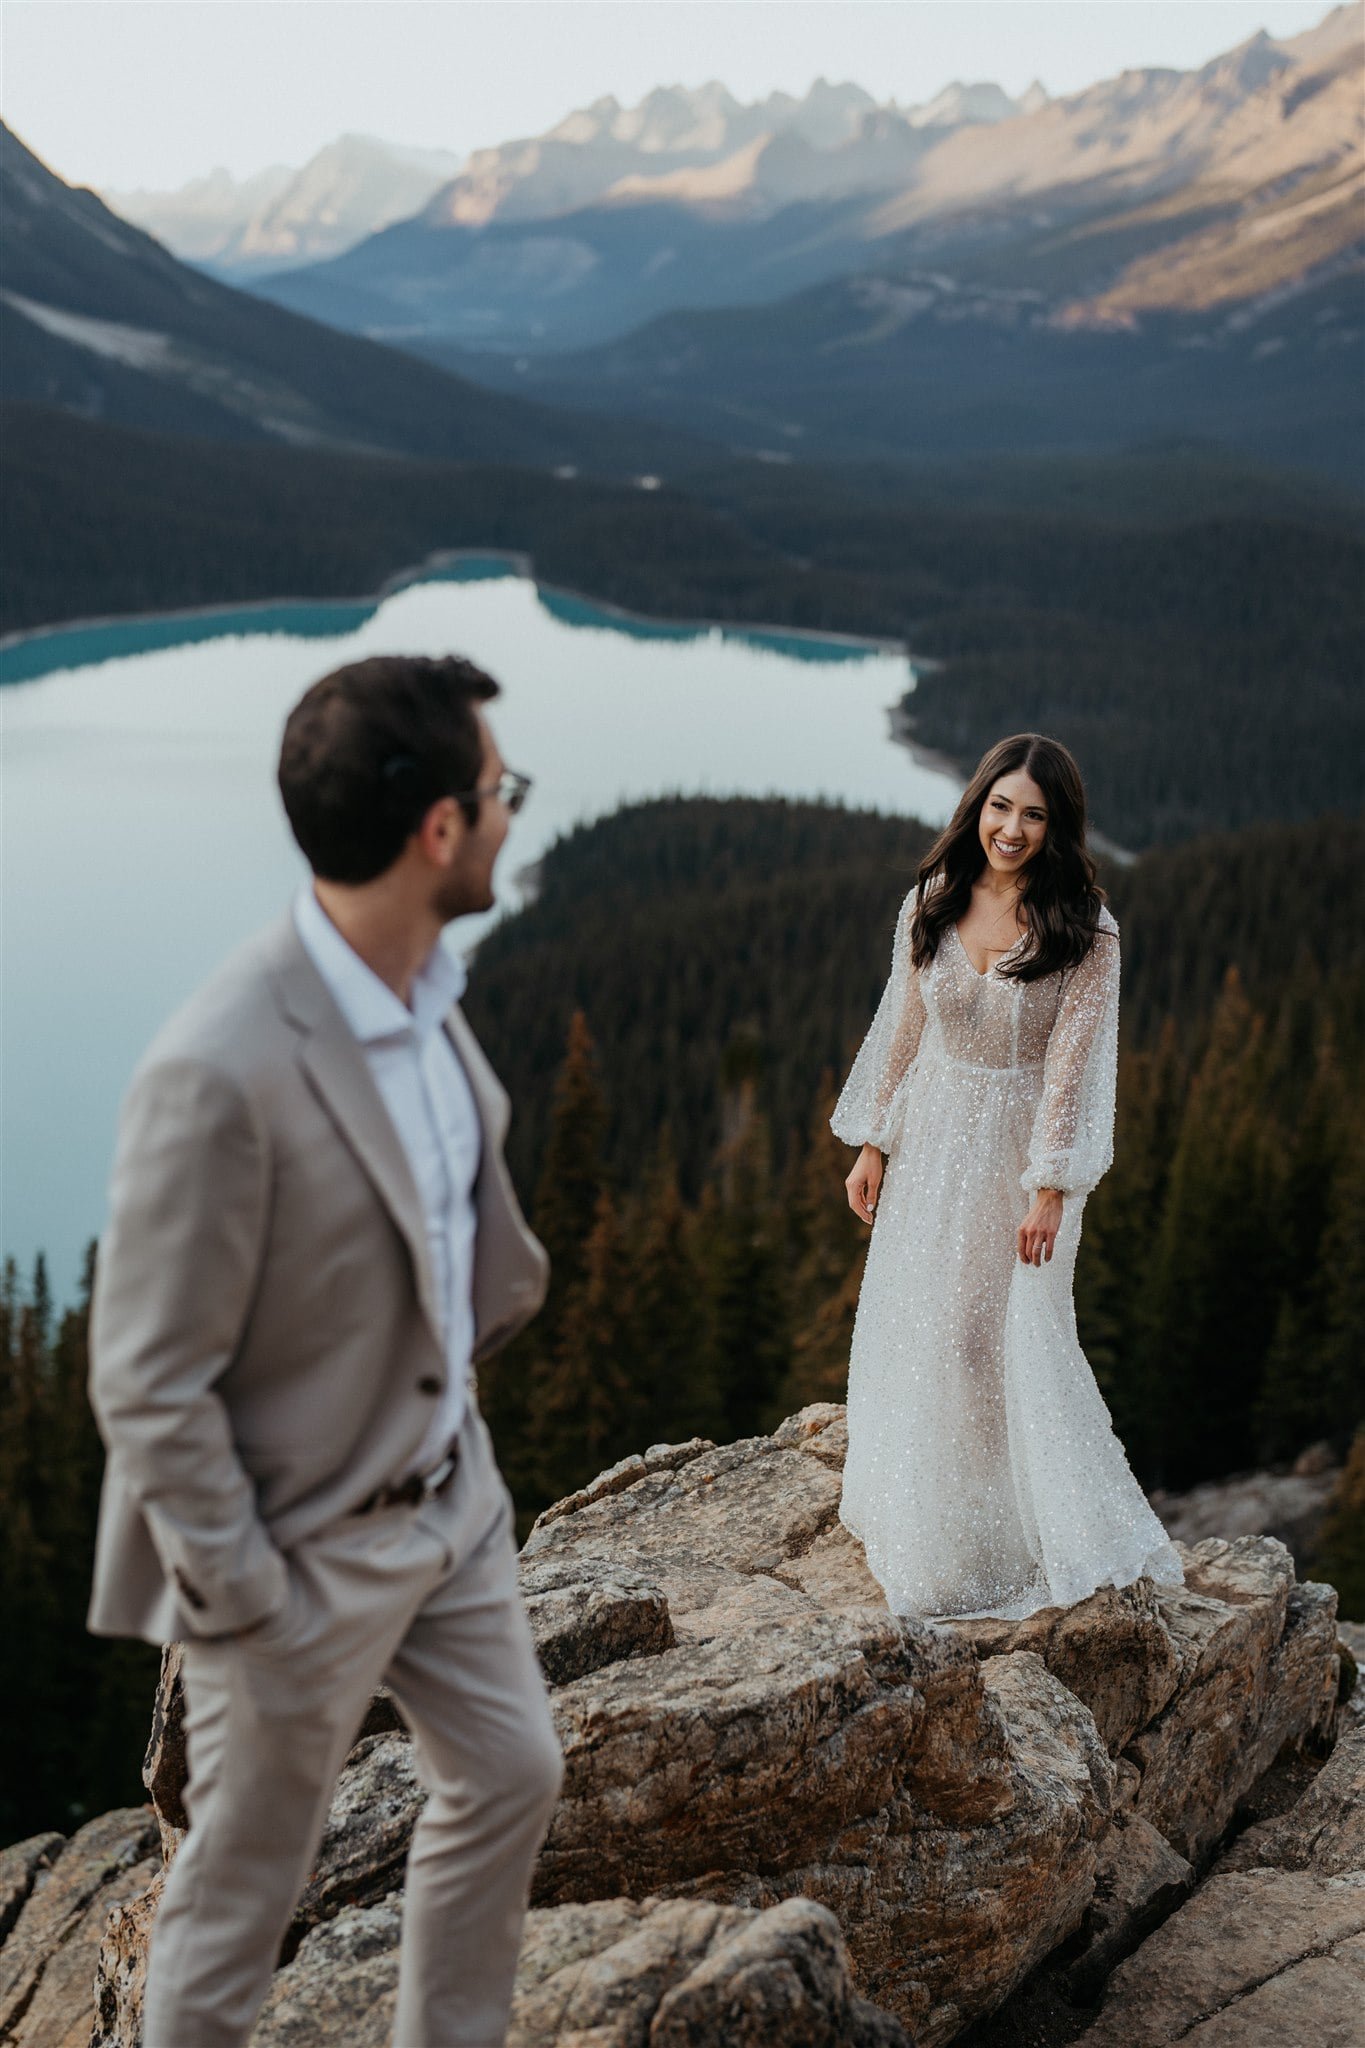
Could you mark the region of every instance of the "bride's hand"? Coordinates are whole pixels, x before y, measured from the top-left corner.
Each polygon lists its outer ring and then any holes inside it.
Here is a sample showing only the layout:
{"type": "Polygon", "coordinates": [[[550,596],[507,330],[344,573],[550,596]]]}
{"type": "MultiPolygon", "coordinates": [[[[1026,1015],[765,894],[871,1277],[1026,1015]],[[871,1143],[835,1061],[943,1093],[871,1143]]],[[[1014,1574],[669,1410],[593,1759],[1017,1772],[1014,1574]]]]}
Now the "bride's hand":
{"type": "Polygon", "coordinates": [[[868,1224],[872,1224],[883,1173],[883,1158],[879,1149],[870,1143],[864,1145],[854,1166],[845,1182],[849,1204],[855,1215],[868,1224]]]}
{"type": "Polygon", "coordinates": [[[1051,1260],[1063,1212],[1063,1195],[1052,1188],[1037,1191],[1032,1208],[1019,1227],[1017,1235],[1018,1255],[1023,1262],[1039,1266],[1046,1259],[1051,1260]]]}

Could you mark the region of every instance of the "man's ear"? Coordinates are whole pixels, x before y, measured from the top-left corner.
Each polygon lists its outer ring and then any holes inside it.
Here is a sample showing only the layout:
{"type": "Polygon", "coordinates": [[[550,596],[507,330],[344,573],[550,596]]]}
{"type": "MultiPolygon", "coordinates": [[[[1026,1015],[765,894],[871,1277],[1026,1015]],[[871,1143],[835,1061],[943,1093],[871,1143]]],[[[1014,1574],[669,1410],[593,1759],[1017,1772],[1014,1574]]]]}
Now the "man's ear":
{"type": "Polygon", "coordinates": [[[455,798],[446,796],[439,799],[429,807],[418,826],[416,836],[423,854],[432,865],[446,867],[459,850],[467,829],[463,814],[455,798]]]}

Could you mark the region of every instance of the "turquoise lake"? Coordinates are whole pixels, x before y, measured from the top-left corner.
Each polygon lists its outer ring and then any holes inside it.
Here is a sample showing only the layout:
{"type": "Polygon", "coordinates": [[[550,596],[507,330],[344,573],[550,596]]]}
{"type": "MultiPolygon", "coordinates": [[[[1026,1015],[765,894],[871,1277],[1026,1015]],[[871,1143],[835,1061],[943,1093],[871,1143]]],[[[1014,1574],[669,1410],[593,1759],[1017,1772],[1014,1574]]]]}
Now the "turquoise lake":
{"type": "MultiPolygon", "coordinates": [[[[892,739],[889,712],[914,681],[905,653],[859,643],[752,630],[644,624],[538,586],[505,560],[468,558],[414,580],[374,603],[268,604],[207,615],[114,622],[29,637],[0,649],[3,809],[0,813],[0,1249],[26,1264],[45,1249],[59,1303],[72,1297],[84,1244],[101,1230],[118,1099],[139,1053],[161,1020],[235,943],[279,913],[304,875],[273,787],[276,750],[285,714],[311,680],[342,662],[377,652],[465,653],[504,686],[489,712],[507,761],[535,779],[501,858],[497,917],[523,900],[518,878],[559,835],[625,803],[671,792],[819,797],[942,823],[952,812],[961,784],[892,739]]],[[[468,952],[488,918],[453,926],[449,943],[468,952]]]]}

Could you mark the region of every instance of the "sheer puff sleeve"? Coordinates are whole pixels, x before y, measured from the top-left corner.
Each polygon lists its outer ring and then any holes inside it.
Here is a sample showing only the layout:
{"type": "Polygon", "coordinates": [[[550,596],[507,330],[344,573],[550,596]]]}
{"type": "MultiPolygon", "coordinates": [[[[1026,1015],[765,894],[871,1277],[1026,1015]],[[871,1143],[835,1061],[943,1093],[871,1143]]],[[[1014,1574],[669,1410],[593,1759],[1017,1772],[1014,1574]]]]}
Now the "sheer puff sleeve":
{"type": "Polygon", "coordinates": [[[885,1152],[892,1141],[901,1092],[918,1052],[926,1015],[923,997],[910,954],[910,923],[918,892],[912,889],[901,907],[895,931],[891,972],[875,1015],[838,1100],[829,1124],[835,1135],[850,1145],[873,1144],[885,1152]]]}
{"type": "Polygon", "coordinates": [[[1032,1132],[1027,1168],[1021,1176],[1021,1185],[1031,1194],[1046,1186],[1075,1196],[1088,1193],[1112,1163],[1117,1068],[1120,956],[1118,925],[1106,906],[1101,908],[1096,939],[1084,960],[1064,973],[1058,1011],[1047,1046],[1042,1093],[1032,1132]]]}

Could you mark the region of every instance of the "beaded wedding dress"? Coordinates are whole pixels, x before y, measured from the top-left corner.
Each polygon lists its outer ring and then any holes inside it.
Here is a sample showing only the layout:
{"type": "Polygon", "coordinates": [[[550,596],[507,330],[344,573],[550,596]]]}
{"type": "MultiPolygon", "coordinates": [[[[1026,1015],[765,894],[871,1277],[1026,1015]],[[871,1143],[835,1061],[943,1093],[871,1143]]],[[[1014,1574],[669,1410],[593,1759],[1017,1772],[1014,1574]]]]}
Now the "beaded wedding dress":
{"type": "Polygon", "coordinates": [[[840,1512],[897,1614],[1018,1617],[1145,1576],[1166,1584],[1182,1582],[1181,1562],[1130,1469],[1077,1336],[1072,1288],[1085,1197],[1112,1161],[1119,999],[1119,927],[1104,907],[1095,944],[1080,965],[1024,984],[998,972],[1025,939],[979,975],[954,925],[945,931],[930,965],[917,971],[909,958],[913,889],[898,915],[890,979],[830,1122],[848,1144],[875,1143],[887,1156],[853,1332],[848,1391],[849,1443],[840,1512]],[[1052,1258],[1035,1267],[1019,1260],[1015,1234],[1040,1186],[1063,1190],[1063,1214],[1052,1258]]]}

